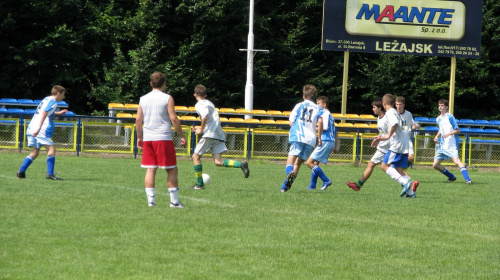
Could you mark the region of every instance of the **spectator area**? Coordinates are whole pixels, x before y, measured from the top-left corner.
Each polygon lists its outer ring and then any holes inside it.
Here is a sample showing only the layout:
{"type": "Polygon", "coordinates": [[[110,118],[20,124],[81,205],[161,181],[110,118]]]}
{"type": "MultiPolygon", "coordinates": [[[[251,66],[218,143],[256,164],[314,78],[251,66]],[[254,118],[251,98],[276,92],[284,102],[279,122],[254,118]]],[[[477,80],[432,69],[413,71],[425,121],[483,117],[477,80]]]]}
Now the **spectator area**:
{"type": "MultiPolygon", "coordinates": [[[[9,116],[17,116],[21,115],[32,116],[36,112],[36,108],[42,100],[21,99],[7,98],[0,98],[0,115],[9,116]]],[[[69,104],[64,101],[57,101],[58,108],[68,108],[69,104]]],[[[76,116],[75,112],[69,111],[63,116],[76,116]]]]}

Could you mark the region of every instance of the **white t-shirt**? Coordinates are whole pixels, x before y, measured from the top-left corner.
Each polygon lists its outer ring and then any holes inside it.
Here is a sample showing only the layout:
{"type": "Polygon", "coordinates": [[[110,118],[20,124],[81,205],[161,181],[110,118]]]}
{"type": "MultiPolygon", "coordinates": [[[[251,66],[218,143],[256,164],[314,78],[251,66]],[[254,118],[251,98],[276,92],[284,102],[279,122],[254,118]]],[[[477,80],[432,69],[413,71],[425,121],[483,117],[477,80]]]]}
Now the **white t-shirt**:
{"type": "Polygon", "coordinates": [[[402,154],[408,154],[409,150],[409,139],[405,132],[402,129],[402,119],[399,114],[394,108],[389,108],[391,109],[387,110],[385,116],[387,117],[388,127],[389,132],[394,125],[398,125],[397,129],[393,134],[390,139],[390,146],[389,150],[392,152],[402,154]]]}
{"type": "MultiPolygon", "coordinates": [[[[383,136],[388,134],[389,133],[389,129],[386,115],[385,114],[382,118],[378,117],[377,122],[378,129],[379,133],[379,135],[383,136]]],[[[388,150],[390,146],[390,140],[386,140],[382,141],[379,141],[377,148],[380,152],[387,153],[388,150]]]]}
{"type": "Polygon", "coordinates": [[[207,119],[203,133],[203,138],[208,138],[220,140],[224,142],[226,138],[221,126],[219,115],[213,103],[207,99],[203,99],[196,103],[195,108],[202,121],[206,116],[207,119]]]}
{"type": "Polygon", "coordinates": [[[401,117],[403,122],[403,126],[402,128],[409,138],[410,140],[411,138],[412,128],[415,123],[412,115],[411,112],[404,110],[406,111],[402,114],[400,114],[401,117]]]}
{"type": "Polygon", "coordinates": [[[158,90],[154,90],[140,98],[139,106],[141,107],[144,117],[143,124],[143,141],[155,141],[172,140],[171,131],[171,121],[168,113],[167,106],[171,96],[158,90]]]}

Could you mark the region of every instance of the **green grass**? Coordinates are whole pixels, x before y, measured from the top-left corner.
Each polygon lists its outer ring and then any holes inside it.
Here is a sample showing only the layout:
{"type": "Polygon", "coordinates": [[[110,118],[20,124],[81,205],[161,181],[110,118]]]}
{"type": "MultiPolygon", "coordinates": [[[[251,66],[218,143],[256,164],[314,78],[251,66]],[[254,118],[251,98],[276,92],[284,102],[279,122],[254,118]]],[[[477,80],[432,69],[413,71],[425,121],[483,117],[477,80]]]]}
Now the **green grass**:
{"type": "Polygon", "coordinates": [[[497,184],[500,177],[497,172],[472,171],[473,186],[465,185],[457,168],[450,168],[459,178],[456,182],[446,185],[444,175],[427,167],[416,167],[409,172],[421,182],[417,199],[399,198],[400,187],[378,168],[360,192],[354,192],[345,185],[345,180],[357,180],[365,168],[333,164],[323,167],[334,183],[327,191],[305,191],[311,173],[305,165],[289,193],[280,193],[279,189],[284,178],[284,164],[257,160],[250,161],[251,176],[246,180],[239,169],[216,168],[210,158],[203,158],[204,172],[211,175],[212,181],[205,190],[192,190],[187,187],[194,183],[192,162],[179,160],[180,196],[186,209],[170,209],[165,172],[160,170],[157,176],[157,207],[148,208],[143,186],[144,172],[137,158],[102,158],[95,156],[57,156],[56,169],[64,181],[45,180],[45,155],[41,155],[27,171],[28,179],[20,180],[14,175],[26,154],[1,151],[0,159],[0,279],[500,279],[500,194],[497,184]]]}

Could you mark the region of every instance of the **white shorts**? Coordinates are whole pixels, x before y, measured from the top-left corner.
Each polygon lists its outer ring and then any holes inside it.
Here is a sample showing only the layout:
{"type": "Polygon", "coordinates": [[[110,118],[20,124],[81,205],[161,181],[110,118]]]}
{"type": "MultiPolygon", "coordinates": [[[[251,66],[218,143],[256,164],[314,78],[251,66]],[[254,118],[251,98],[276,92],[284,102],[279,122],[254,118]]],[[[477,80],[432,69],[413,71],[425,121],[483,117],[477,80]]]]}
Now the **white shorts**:
{"type": "Polygon", "coordinates": [[[208,138],[201,138],[201,139],[195,148],[194,153],[199,154],[197,155],[202,155],[206,153],[207,153],[210,149],[212,154],[221,154],[226,151],[227,151],[227,148],[224,141],[216,139],[208,138]]]}
{"type": "Polygon", "coordinates": [[[54,143],[51,138],[39,137],[34,137],[30,135],[27,135],[28,144],[26,145],[29,147],[35,147],[38,149],[39,149],[43,146],[54,146],[54,143]]]}
{"type": "Polygon", "coordinates": [[[448,150],[444,150],[438,149],[436,152],[434,159],[439,160],[444,160],[451,159],[456,157],[460,157],[458,155],[458,150],[454,149],[448,150]]]}
{"type": "Polygon", "coordinates": [[[377,150],[375,154],[374,154],[370,160],[372,162],[375,164],[378,164],[382,162],[384,158],[386,153],[380,152],[382,151],[377,150]]]}
{"type": "Polygon", "coordinates": [[[314,149],[314,147],[304,143],[296,142],[292,142],[290,146],[290,149],[288,155],[291,156],[297,156],[301,158],[302,160],[306,161],[310,156],[314,149]]]}
{"type": "Polygon", "coordinates": [[[312,153],[310,157],[316,161],[326,164],[328,161],[329,156],[332,152],[335,146],[335,142],[331,141],[323,141],[321,146],[317,146],[312,153]]]}

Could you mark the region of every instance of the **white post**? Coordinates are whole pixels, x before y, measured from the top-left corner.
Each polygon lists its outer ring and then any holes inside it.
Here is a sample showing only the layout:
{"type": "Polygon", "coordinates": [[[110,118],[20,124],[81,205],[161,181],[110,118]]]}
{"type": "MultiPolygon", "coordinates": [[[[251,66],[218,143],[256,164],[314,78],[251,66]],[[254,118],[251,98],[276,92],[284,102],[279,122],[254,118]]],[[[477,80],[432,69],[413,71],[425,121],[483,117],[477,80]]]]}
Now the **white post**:
{"type": "MultiPolygon", "coordinates": [[[[253,98],[254,93],[253,82],[253,68],[254,46],[253,21],[254,13],[254,0],[250,0],[249,23],[248,43],[247,48],[247,79],[245,89],[245,109],[252,111],[253,109],[253,98]]],[[[248,119],[252,117],[251,115],[245,115],[245,119],[248,119]]]]}

